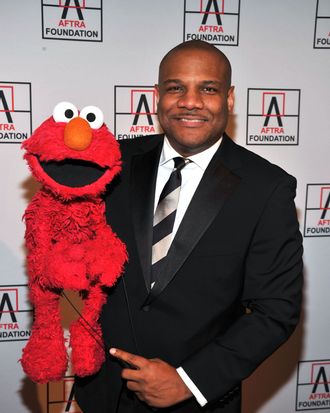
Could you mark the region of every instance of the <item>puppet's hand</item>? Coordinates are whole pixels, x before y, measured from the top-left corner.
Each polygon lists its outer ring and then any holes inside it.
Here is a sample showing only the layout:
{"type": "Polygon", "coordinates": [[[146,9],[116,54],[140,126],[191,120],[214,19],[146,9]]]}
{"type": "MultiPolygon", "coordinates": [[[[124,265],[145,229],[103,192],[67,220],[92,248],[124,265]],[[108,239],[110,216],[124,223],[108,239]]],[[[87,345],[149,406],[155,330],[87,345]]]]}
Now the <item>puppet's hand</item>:
{"type": "Polygon", "coordinates": [[[90,321],[87,324],[84,319],[79,319],[71,324],[70,331],[70,345],[72,349],[71,358],[74,370],[74,373],[80,377],[91,375],[99,371],[105,359],[105,355],[101,329],[98,323],[90,321]]]}
{"type": "Polygon", "coordinates": [[[33,331],[26,346],[23,351],[21,362],[25,372],[35,383],[45,383],[49,381],[58,381],[63,377],[67,369],[67,355],[64,343],[62,327],[58,326],[52,325],[52,320],[49,320],[49,326],[43,330],[42,329],[33,331]]]}
{"type": "Polygon", "coordinates": [[[89,285],[89,281],[86,276],[86,258],[85,260],[86,250],[84,244],[69,244],[65,241],[61,241],[52,246],[52,247],[47,258],[47,267],[45,271],[45,275],[47,278],[50,286],[60,288],[76,290],[80,290],[87,289],[89,285]]]}
{"type": "Polygon", "coordinates": [[[93,240],[88,242],[89,246],[87,249],[88,253],[88,273],[90,274],[91,280],[98,279],[101,285],[104,285],[110,287],[114,284],[122,272],[124,263],[127,259],[126,249],[124,245],[111,231],[109,227],[105,227],[104,232],[93,240]]]}
{"type": "Polygon", "coordinates": [[[64,375],[67,368],[67,356],[61,324],[59,310],[59,295],[51,291],[43,290],[36,284],[31,287],[31,297],[33,301],[35,312],[35,318],[32,330],[32,334],[26,346],[23,351],[21,362],[24,370],[29,377],[35,382],[42,383],[60,380],[64,375]]]}

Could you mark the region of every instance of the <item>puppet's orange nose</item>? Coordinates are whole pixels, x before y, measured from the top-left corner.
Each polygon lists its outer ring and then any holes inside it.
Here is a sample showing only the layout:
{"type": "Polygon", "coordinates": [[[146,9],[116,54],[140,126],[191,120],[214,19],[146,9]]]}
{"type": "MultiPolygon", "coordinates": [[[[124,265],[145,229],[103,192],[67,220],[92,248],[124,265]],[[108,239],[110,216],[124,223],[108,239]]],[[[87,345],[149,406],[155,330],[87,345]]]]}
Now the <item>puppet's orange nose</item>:
{"type": "Polygon", "coordinates": [[[80,151],[87,149],[91,143],[92,139],[92,130],[89,124],[84,118],[76,117],[69,122],[65,127],[64,132],[64,141],[65,145],[72,149],[80,151]]]}

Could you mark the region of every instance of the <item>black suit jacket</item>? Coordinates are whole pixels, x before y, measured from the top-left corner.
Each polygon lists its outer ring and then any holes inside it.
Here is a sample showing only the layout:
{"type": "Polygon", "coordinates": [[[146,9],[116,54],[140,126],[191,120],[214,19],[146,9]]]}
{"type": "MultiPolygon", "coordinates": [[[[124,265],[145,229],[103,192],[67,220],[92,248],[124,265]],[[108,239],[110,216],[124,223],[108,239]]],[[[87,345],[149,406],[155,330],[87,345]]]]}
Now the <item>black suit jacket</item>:
{"type": "MultiPolygon", "coordinates": [[[[158,357],[176,367],[181,365],[209,402],[203,411],[193,399],[167,410],[173,412],[205,411],[227,413],[240,412],[240,382],[289,337],[298,321],[301,301],[302,248],[294,201],[296,181],[283,170],[236,144],[224,135],[221,145],[208,166],[182,221],[169,251],[161,282],[150,292],[151,245],[154,192],[158,163],[164,136],[157,135],[121,142],[123,161],[123,173],[112,183],[107,195],[107,219],[112,228],[127,245],[129,260],[124,275],[110,293],[101,315],[105,343],[150,358],[158,357]]],[[[76,398],[85,413],[115,412],[122,383],[120,376],[121,365],[109,356],[100,373],[95,376],[76,381],[76,398]]],[[[136,411],[147,412],[149,408],[141,404],[136,411]]]]}

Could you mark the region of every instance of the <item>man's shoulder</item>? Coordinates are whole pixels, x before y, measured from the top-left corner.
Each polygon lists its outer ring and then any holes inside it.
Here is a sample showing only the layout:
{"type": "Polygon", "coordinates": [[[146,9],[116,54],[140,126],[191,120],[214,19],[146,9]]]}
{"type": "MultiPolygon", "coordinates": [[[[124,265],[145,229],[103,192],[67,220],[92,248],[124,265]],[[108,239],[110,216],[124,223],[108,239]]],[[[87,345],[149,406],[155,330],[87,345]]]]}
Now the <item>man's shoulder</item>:
{"type": "Polygon", "coordinates": [[[273,163],[269,160],[242,146],[234,142],[231,138],[227,137],[224,143],[226,144],[226,150],[233,153],[236,159],[240,164],[242,173],[248,177],[254,178],[254,179],[258,177],[261,180],[268,180],[273,179],[277,180],[286,179],[295,179],[281,167],[273,163]]]}
{"type": "Polygon", "coordinates": [[[120,146],[121,152],[123,157],[130,156],[143,152],[150,150],[154,147],[161,143],[163,139],[163,135],[159,134],[155,135],[148,135],[137,137],[133,139],[117,140],[120,146]]]}

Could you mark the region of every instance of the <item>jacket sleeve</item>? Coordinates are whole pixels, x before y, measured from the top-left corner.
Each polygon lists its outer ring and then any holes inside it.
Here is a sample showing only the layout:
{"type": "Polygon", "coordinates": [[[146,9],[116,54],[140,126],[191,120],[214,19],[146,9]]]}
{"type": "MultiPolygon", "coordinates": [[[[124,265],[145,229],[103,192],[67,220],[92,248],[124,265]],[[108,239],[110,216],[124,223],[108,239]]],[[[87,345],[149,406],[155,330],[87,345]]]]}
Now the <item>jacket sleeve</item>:
{"type": "Polygon", "coordinates": [[[228,395],[238,386],[242,380],[250,375],[262,361],[274,352],[292,333],[299,320],[301,302],[302,280],[302,239],[299,229],[294,202],[296,183],[294,178],[286,176],[276,186],[264,206],[251,241],[245,261],[244,274],[244,285],[241,298],[242,304],[246,309],[245,314],[236,320],[224,334],[217,336],[214,340],[184,361],[181,366],[208,401],[216,401],[228,395]]]}

